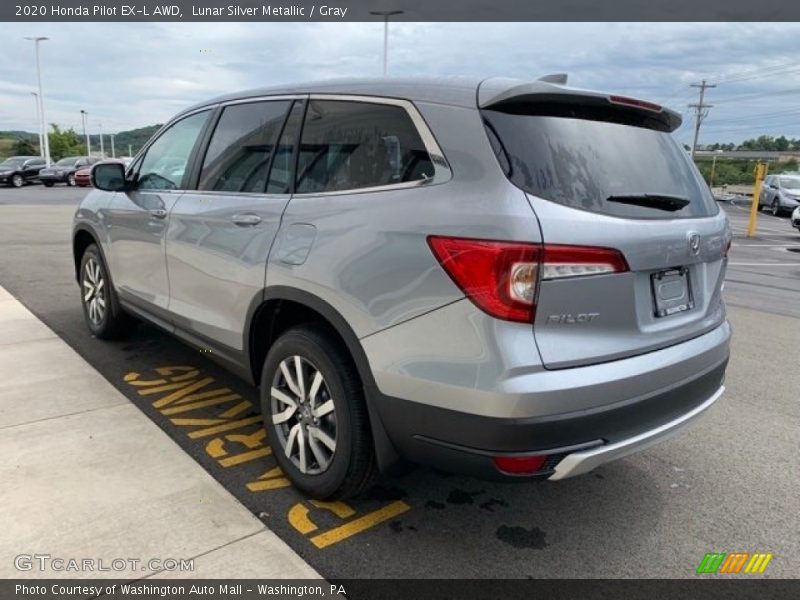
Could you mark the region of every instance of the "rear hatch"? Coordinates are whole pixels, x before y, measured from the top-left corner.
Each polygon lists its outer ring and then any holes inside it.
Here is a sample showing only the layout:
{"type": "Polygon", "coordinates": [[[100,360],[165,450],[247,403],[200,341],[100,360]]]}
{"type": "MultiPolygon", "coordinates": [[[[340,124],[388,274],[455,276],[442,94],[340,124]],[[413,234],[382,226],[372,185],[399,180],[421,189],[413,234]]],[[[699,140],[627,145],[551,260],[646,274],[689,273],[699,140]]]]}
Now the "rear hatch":
{"type": "MultiPolygon", "coordinates": [[[[533,330],[545,367],[554,369],[592,364],[653,351],[701,335],[725,321],[721,293],[730,234],[727,220],[685,151],[669,134],[681,123],[677,114],[647,102],[533,83],[480,102],[487,133],[503,170],[513,183],[524,190],[538,219],[547,258],[549,250],[554,263],[541,265],[533,330]],[[613,266],[587,269],[580,264],[585,254],[565,246],[618,250],[625,261],[607,261],[613,266]]],[[[613,256],[615,252],[599,251],[598,256],[613,256]]]]}

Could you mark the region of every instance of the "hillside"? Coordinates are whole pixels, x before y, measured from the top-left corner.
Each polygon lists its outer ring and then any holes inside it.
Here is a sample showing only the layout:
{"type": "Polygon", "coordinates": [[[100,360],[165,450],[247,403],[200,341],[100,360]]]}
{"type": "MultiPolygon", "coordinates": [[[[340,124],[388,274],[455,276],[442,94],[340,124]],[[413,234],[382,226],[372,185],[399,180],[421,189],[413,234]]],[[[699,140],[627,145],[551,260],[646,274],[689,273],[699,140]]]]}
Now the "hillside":
{"type": "MultiPolygon", "coordinates": [[[[119,132],[115,136],[115,148],[117,156],[127,155],[130,147],[132,154],[136,154],[139,150],[162,125],[157,124],[131,130],[119,132]]],[[[14,145],[20,139],[25,139],[31,142],[38,148],[38,134],[24,131],[0,131],[0,160],[14,153],[14,145]]],[[[93,153],[99,151],[100,143],[99,135],[91,135],[90,137],[93,153]]],[[[110,156],[110,135],[104,134],[104,147],[106,154],[110,156]]],[[[81,135],[80,131],[76,132],[81,135]]]]}

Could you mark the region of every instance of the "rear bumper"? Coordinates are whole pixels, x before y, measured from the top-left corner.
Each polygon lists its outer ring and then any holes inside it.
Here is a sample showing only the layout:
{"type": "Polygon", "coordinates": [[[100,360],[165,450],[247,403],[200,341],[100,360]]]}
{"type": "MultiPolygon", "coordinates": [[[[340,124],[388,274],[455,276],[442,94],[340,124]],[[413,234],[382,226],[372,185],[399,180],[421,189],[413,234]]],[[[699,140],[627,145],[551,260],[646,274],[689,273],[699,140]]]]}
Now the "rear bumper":
{"type": "Polygon", "coordinates": [[[719,399],[724,392],[724,386],[720,386],[708,399],[687,413],[662,425],[637,435],[618,442],[568,454],[555,466],[554,473],[548,478],[552,480],[559,480],[586,473],[604,463],[618,459],[666,440],[675,435],[699,417],[719,399]]]}
{"type": "Polygon", "coordinates": [[[651,446],[678,432],[706,411],[722,394],[727,358],[719,364],[661,392],[626,403],[620,403],[594,410],[543,417],[520,419],[504,419],[467,414],[394,398],[380,397],[377,402],[382,423],[398,454],[415,462],[486,479],[519,479],[521,476],[498,473],[492,457],[508,456],[549,455],[544,469],[531,476],[538,478],[562,479],[586,472],[601,464],[651,446]]]}

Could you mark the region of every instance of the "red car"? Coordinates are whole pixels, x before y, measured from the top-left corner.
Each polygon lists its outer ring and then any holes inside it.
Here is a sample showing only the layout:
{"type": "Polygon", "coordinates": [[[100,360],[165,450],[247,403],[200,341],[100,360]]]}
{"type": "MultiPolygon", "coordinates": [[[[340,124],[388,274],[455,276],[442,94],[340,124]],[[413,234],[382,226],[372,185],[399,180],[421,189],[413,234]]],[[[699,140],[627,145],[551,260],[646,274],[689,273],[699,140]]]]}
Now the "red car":
{"type": "Polygon", "coordinates": [[[91,186],[91,171],[95,165],[105,163],[119,163],[127,166],[131,160],[121,159],[108,159],[80,169],[76,172],[74,177],[76,185],[82,187],[87,187],[91,186]]]}

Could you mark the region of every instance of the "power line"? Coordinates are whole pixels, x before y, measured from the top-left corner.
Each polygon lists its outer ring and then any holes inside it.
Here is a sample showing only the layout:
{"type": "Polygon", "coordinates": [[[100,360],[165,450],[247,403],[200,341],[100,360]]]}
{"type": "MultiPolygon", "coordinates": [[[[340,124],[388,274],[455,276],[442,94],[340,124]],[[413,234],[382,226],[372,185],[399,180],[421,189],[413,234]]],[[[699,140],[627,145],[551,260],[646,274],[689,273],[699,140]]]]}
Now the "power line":
{"type": "Polygon", "coordinates": [[[698,140],[700,126],[703,120],[707,117],[709,108],[713,107],[713,105],[707,104],[704,103],[705,90],[709,88],[715,88],[717,84],[708,84],[705,79],[699,84],[690,84],[691,87],[700,89],[699,98],[699,102],[696,104],[690,104],[689,108],[695,108],[695,125],[693,143],[691,149],[691,155],[694,159],[698,140]]]}

